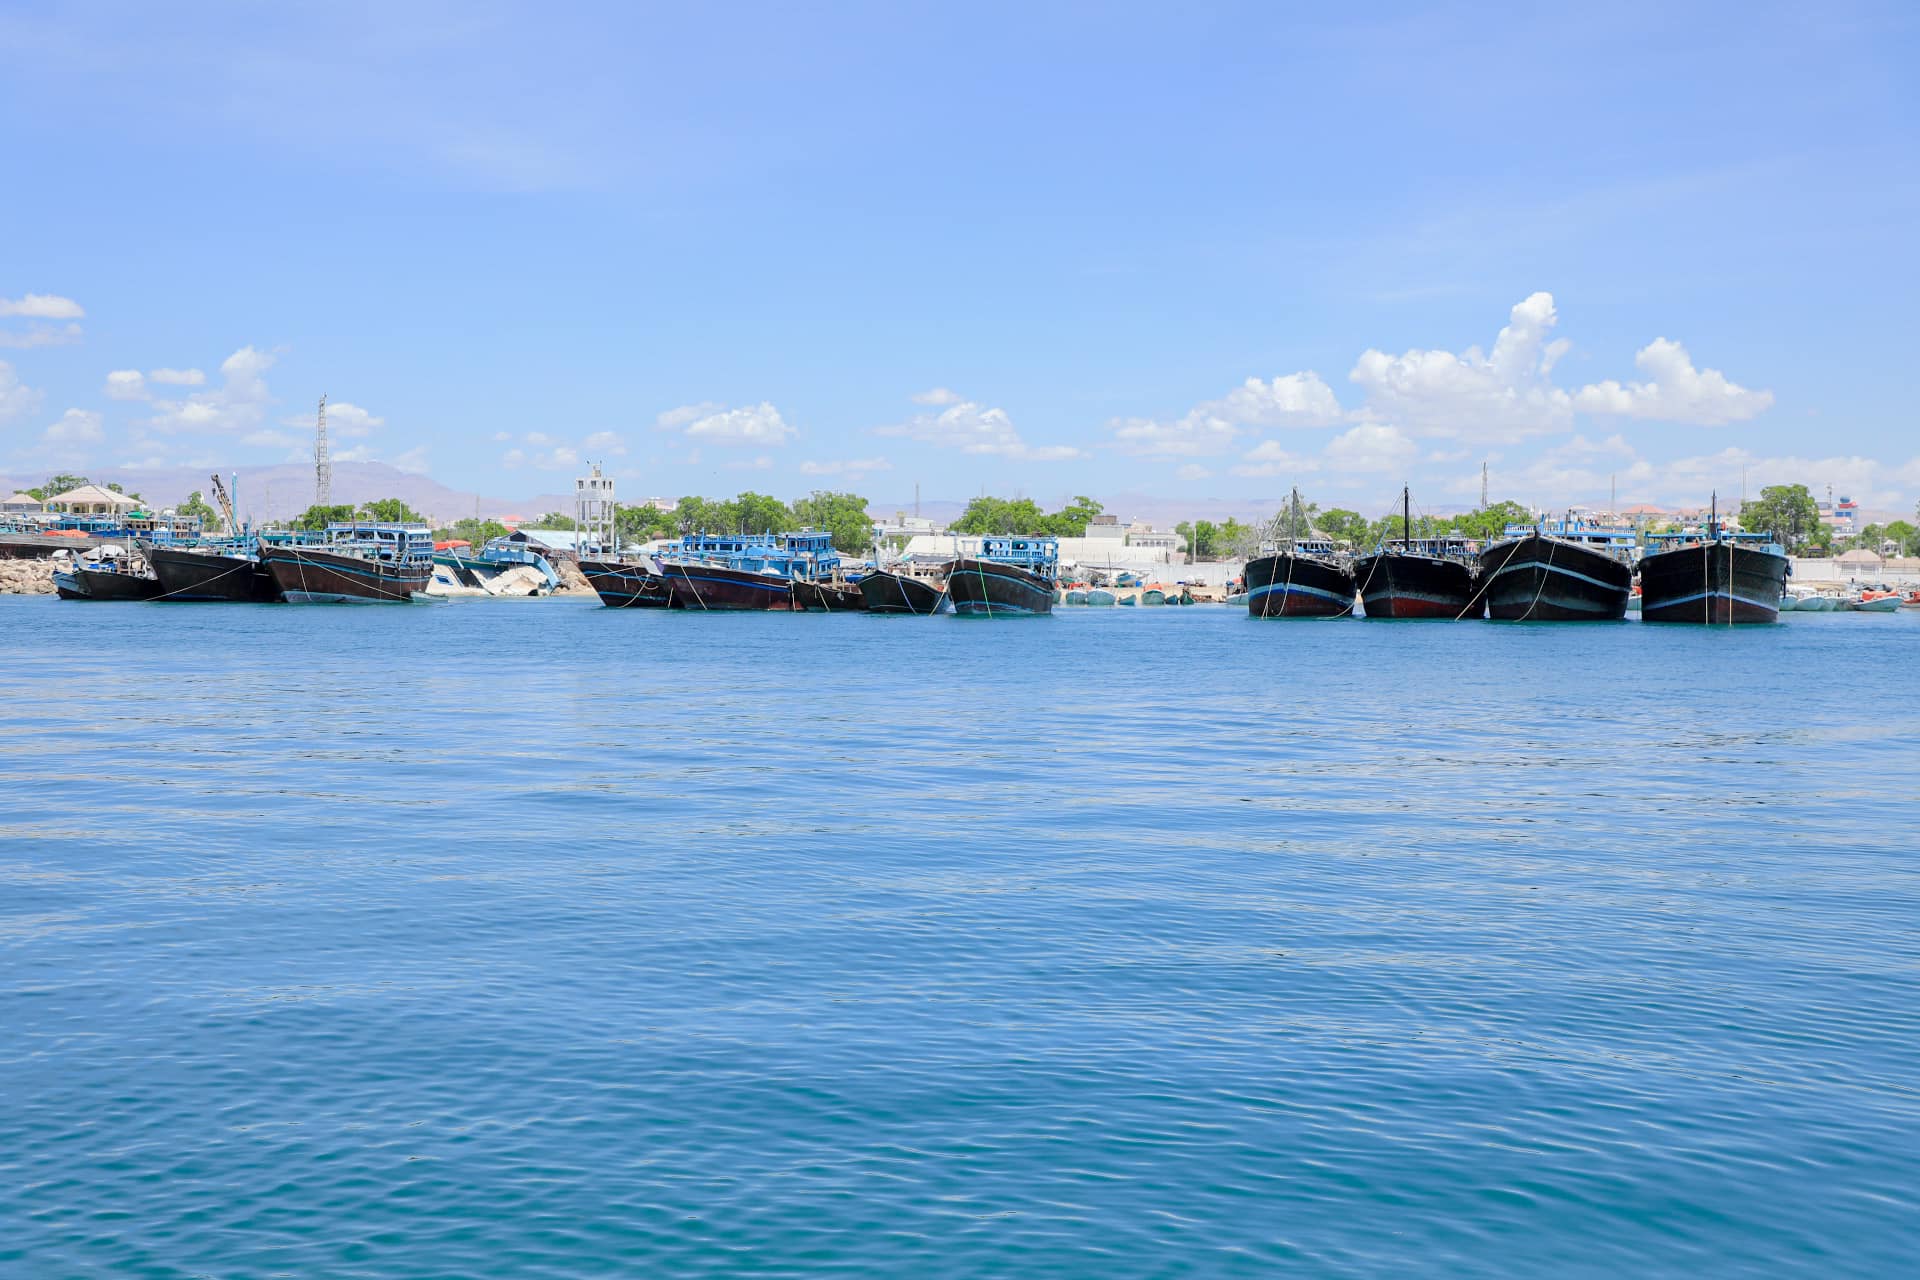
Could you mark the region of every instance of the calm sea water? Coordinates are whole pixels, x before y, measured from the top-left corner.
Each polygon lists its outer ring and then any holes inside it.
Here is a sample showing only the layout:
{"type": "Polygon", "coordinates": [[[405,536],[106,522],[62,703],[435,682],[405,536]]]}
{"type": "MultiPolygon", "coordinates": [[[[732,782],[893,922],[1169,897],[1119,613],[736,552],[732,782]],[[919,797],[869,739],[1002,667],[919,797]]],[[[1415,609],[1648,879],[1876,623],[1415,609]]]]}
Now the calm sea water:
{"type": "Polygon", "coordinates": [[[1791,616],[1773,629],[1251,621],[1225,608],[1078,611],[1024,621],[612,612],[578,602],[467,602],[421,609],[102,605],[0,597],[0,1273],[9,1277],[1911,1275],[1920,1234],[1920,878],[1915,863],[1919,617],[1791,616]]]}

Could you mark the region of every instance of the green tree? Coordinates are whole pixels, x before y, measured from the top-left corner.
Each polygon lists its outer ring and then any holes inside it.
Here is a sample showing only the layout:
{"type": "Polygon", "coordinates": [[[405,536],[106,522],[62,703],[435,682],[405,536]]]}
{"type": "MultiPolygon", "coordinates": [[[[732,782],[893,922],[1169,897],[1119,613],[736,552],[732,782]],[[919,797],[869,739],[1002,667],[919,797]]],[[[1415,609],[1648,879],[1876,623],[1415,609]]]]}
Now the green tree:
{"type": "Polygon", "coordinates": [[[969,535],[998,534],[1038,534],[1051,532],[1048,516],[1030,499],[1024,498],[1011,500],[983,496],[971,500],[959,519],[950,526],[953,532],[969,535]]]}
{"type": "Polygon", "coordinates": [[[1484,508],[1455,516],[1450,523],[1451,530],[1463,536],[1484,541],[1498,537],[1508,524],[1533,524],[1535,518],[1530,510],[1513,501],[1501,501],[1484,508]]]}
{"type": "Polygon", "coordinates": [[[1214,539],[1216,554],[1222,558],[1240,559],[1249,557],[1257,552],[1261,533],[1257,526],[1240,522],[1236,518],[1230,517],[1216,527],[1214,539]]]}
{"type": "Polygon", "coordinates": [[[1899,544],[1901,556],[1912,556],[1920,553],[1920,527],[1904,520],[1894,520],[1885,527],[1885,535],[1899,544]]]}
{"type": "Polygon", "coordinates": [[[577,528],[576,521],[571,517],[559,512],[549,512],[538,518],[530,527],[559,531],[572,531],[577,528]]]}
{"type": "Polygon", "coordinates": [[[356,518],[356,509],[350,504],[312,505],[293,521],[293,529],[315,531],[324,529],[328,524],[349,522],[356,518]]]}
{"type": "Polygon", "coordinates": [[[436,530],[433,535],[436,541],[464,540],[478,547],[493,538],[506,536],[509,531],[504,524],[497,521],[466,517],[449,526],[436,530]]]}
{"type": "Polygon", "coordinates": [[[796,523],[795,517],[786,504],[771,496],[748,491],[737,495],[730,504],[735,510],[736,532],[747,534],[767,534],[792,529],[796,523]]]}
{"type": "Polygon", "coordinates": [[[1335,541],[1357,548],[1367,544],[1371,530],[1371,524],[1357,512],[1340,508],[1332,508],[1321,513],[1317,522],[1322,532],[1335,541]]]}
{"type": "Polygon", "coordinates": [[[1743,503],[1738,516],[1746,530],[1769,533],[1790,552],[1831,544],[1831,530],[1820,524],[1817,502],[1804,484],[1765,486],[1758,500],[1743,503]]]}
{"type": "Polygon", "coordinates": [[[38,500],[44,501],[58,496],[73,489],[79,488],[91,483],[86,476],[67,473],[59,473],[47,479],[40,488],[27,491],[38,500]]]}
{"type": "Polygon", "coordinates": [[[831,532],[834,547],[844,554],[863,555],[872,547],[873,519],[867,514],[867,500],[856,494],[839,492],[815,491],[808,497],[796,500],[792,507],[794,518],[802,526],[831,532]]]}
{"type": "Polygon", "coordinates": [[[358,518],[385,523],[424,523],[424,517],[398,498],[387,498],[365,502],[359,509],[358,518]]]}
{"type": "Polygon", "coordinates": [[[213,529],[221,520],[221,516],[213,507],[204,500],[201,491],[196,490],[191,492],[187,499],[175,508],[176,514],[182,517],[199,519],[202,529],[213,529]]]}
{"type": "Polygon", "coordinates": [[[674,535],[679,531],[675,513],[663,511],[651,506],[636,506],[621,506],[616,510],[615,525],[622,539],[631,542],[643,542],[674,535]]]}
{"type": "Polygon", "coordinates": [[[1093,517],[1104,512],[1102,504],[1084,496],[1077,496],[1060,511],[1046,518],[1046,531],[1060,537],[1084,537],[1088,525],[1093,517]]]}

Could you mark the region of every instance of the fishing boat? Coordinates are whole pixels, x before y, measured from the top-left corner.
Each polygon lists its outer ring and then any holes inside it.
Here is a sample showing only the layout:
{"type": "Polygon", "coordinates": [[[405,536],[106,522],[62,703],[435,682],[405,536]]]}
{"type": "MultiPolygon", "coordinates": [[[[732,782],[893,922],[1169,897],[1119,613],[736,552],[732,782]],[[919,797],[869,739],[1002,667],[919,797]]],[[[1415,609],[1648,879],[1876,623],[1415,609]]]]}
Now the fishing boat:
{"type": "Polygon", "coordinates": [[[212,543],[198,548],[151,547],[145,555],[162,589],[156,598],[169,602],[236,602],[269,603],[280,601],[283,592],[271,573],[261,561],[251,539],[212,543]]]}
{"type": "Polygon", "coordinates": [[[1058,567],[1058,539],[1051,536],[985,536],[978,555],[957,557],[947,567],[947,588],[956,613],[967,617],[1033,616],[1050,614],[1054,605],[1058,567]]]}
{"type": "Polygon", "coordinates": [[[1783,590],[1778,606],[1778,612],[1784,612],[1797,611],[1798,605],[1798,599],[1792,592],[1783,590]]]}
{"type": "Polygon", "coordinates": [[[1080,588],[1065,590],[1062,603],[1072,606],[1084,606],[1088,604],[1088,590],[1080,588]]]}
{"type": "Polygon", "coordinates": [[[583,560],[578,561],[582,573],[605,606],[611,608],[670,608],[673,603],[672,593],[667,581],[650,559],[610,560],[583,560]]]}
{"type": "Polygon", "coordinates": [[[1142,590],[1139,597],[1139,603],[1143,606],[1164,606],[1167,601],[1166,592],[1158,586],[1151,586],[1142,590]]]}
{"type": "Polygon", "coordinates": [[[1351,565],[1330,540],[1313,535],[1297,490],[1292,491],[1285,516],[1275,518],[1272,538],[1261,546],[1261,554],[1246,565],[1245,576],[1248,614],[1256,618],[1293,617],[1338,617],[1352,614],[1355,603],[1356,585],[1351,565]],[[1279,536],[1284,518],[1285,537],[1279,536]]]}
{"type": "Polygon", "coordinates": [[[840,578],[815,581],[797,578],[790,584],[796,610],[827,612],[866,612],[865,599],[857,582],[850,582],[840,578]]]}
{"type": "Polygon", "coordinates": [[[867,611],[878,614],[929,615],[951,610],[951,604],[940,579],[906,571],[906,566],[898,564],[891,568],[875,570],[861,577],[857,583],[867,611]]]}
{"type": "Polygon", "coordinates": [[[1707,522],[1697,530],[1652,535],[1639,567],[1644,622],[1685,622],[1705,624],[1768,623],[1777,621],[1790,563],[1783,549],[1768,533],[1730,530],[1718,519],[1716,494],[1707,522]]]}
{"type": "Polygon", "coordinates": [[[833,580],[841,560],[831,545],[831,533],[809,529],[776,535],[695,535],[683,540],[658,558],[658,566],[670,589],[674,607],[700,611],[794,611],[797,607],[791,585],[797,581],[833,580]]]}
{"type": "Polygon", "coordinates": [[[1475,590],[1478,562],[1475,545],[1465,537],[1445,536],[1415,539],[1411,530],[1410,489],[1403,486],[1403,526],[1401,539],[1384,542],[1354,562],[1353,570],[1366,617],[1384,619],[1439,618],[1458,620],[1480,607],[1475,590]]]}
{"type": "Polygon", "coordinates": [[[1479,576],[1489,615],[1496,620],[1526,621],[1623,620],[1632,589],[1635,540],[1631,530],[1595,524],[1571,513],[1560,519],[1528,525],[1509,524],[1501,537],[1488,545],[1479,556],[1479,576]]]}
{"type": "Polygon", "coordinates": [[[155,599],[163,590],[158,580],[147,567],[131,557],[104,556],[97,560],[71,563],[66,567],[55,569],[52,576],[57,596],[61,599],[95,601],[141,601],[155,599]]]}
{"type": "Polygon", "coordinates": [[[1093,607],[1108,607],[1116,605],[1118,598],[1116,591],[1105,588],[1092,588],[1087,593],[1086,604],[1093,607]]]}
{"type": "Polygon", "coordinates": [[[1851,611],[1873,613],[1888,613],[1895,612],[1901,607],[1902,598],[1898,593],[1868,590],[1848,601],[1851,611]]]}
{"type": "Polygon", "coordinates": [[[262,541],[259,557],[289,603],[406,603],[425,591],[433,571],[431,531],[423,524],[354,521],[329,524],[317,540],[310,542],[262,541]]]}

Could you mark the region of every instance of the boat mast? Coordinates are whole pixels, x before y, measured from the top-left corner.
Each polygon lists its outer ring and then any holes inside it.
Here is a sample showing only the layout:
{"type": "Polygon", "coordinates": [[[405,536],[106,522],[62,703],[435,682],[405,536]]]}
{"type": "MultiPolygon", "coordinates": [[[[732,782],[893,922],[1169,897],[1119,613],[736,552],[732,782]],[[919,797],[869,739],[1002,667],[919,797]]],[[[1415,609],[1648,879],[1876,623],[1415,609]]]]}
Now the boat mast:
{"type": "Polygon", "coordinates": [[[1403,485],[1403,537],[1404,549],[1411,551],[1410,514],[1410,486],[1403,485]]]}

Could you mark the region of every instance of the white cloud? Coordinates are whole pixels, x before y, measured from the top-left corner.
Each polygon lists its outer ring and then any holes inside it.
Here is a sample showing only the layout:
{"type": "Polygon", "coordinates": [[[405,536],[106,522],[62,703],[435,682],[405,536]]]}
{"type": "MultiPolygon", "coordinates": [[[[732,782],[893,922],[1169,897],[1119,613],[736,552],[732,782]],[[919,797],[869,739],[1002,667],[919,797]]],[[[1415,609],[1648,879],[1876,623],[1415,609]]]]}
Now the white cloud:
{"type": "Polygon", "coordinates": [[[1346,472],[1390,472],[1405,470],[1419,454],[1419,446],[1392,425],[1362,423],[1335,437],[1323,450],[1331,469],[1346,472]]]}
{"type": "Polygon", "coordinates": [[[891,470],[892,463],[882,456],[860,459],[825,461],[803,461],[799,466],[800,474],[812,476],[835,476],[844,475],[855,477],[873,472],[891,470]]]}
{"type": "Polygon", "coordinates": [[[1191,481],[1210,478],[1214,474],[1212,470],[1199,464],[1190,463],[1179,467],[1176,473],[1178,478],[1191,481]]]}
{"type": "Polygon", "coordinates": [[[1085,452],[1070,446],[1031,446],[1023,440],[1005,409],[984,407],[976,402],[960,400],[938,413],[920,413],[902,423],[875,428],[876,435],[908,438],[977,455],[992,455],[1027,461],[1056,461],[1086,457],[1085,452]]]}
{"type": "Polygon", "coordinates": [[[942,407],[960,403],[964,399],[958,393],[944,387],[936,387],[909,397],[912,402],[920,405],[942,407]]]}
{"type": "Polygon", "coordinates": [[[206,380],[204,372],[197,368],[182,369],[158,368],[150,371],[149,376],[154,383],[169,385],[201,386],[206,380]]]}
{"type": "Polygon", "coordinates": [[[240,438],[240,443],[245,446],[254,447],[268,447],[298,449],[307,445],[306,439],[290,432],[268,428],[250,432],[240,438]]]}
{"type": "MultiPolygon", "coordinates": [[[[385,419],[374,415],[362,407],[346,401],[329,401],[327,408],[329,434],[349,438],[365,437],[385,426],[385,419]]],[[[286,425],[305,425],[296,421],[286,425]]]]}
{"type": "Polygon", "coordinates": [[[49,320],[76,320],[84,317],[85,313],[82,307],[71,299],[56,295],[28,293],[16,301],[0,297],[0,317],[18,317],[49,320]]]}
{"type": "Polygon", "coordinates": [[[1296,455],[1286,450],[1276,440],[1266,440],[1244,455],[1242,461],[1231,468],[1233,475],[1253,478],[1282,476],[1293,476],[1317,471],[1319,466],[1317,460],[1296,455]]]}
{"type": "Polygon", "coordinates": [[[1562,430],[1571,422],[1572,402],[1568,393],[1551,385],[1548,375],[1569,344],[1548,339],[1558,317],[1551,293],[1537,292],[1511,308],[1509,323],[1497,335],[1490,355],[1473,346],[1459,354],[1441,350],[1411,350],[1397,357],[1371,348],[1361,354],[1349,376],[1364,391],[1369,415],[1401,422],[1417,431],[1480,440],[1513,440],[1562,430]]]}
{"type": "Polygon", "coordinates": [[[1637,352],[1634,364],[1649,380],[1624,385],[1611,379],[1582,388],[1573,399],[1579,409],[1593,413],[1712,426],[1747,420],[1770,408],[1775,398],[1770,391],[1754,391],[1736,385],[1717,369],[1696,369],[1684,345],[1661,337],[1637,352]]]}
{"type": "MultiPolygon", "coordinates": [[[[770,402],[763,402],[757,405],[718,410],[692,419],[685,424],[684,433],[688,438],[705,443],[727,446],[782,446],[796,431],[770,402]]],[[[684,414],[687,410],[673,410],[672,415],[684,414]]],[[[661,415],[664,423],[670,415],[661,415]]]]}
{"type": "Polygon", "coordinates": [[[0,348],[27,349],[52,346],[69,345],[81,341],[83,334],[81,326],[73,322],[62,326],[35,324],[24,330],[0,330],[0,348]]]}
{"type": "Polygon", "coordinates": [[[568,470],[578,467],[579,453],[576,447],[556,440],[543,432],[536,431],[523,434],[522,440],[529,448],[516,447],[508,450],[502,455],[502,464],[511,470],[530,465],[539,470],[568,470]]]}
{"type": "Polygon", "coordinates": [[[138,370],[116,370],[108,373],[103,390],[108,399],[123,401],[146,400],[149,396],[144,375],[138,370]]]}
{"type": "Polygon", "coordinates": [[[656,420],[657,429],[675,431],[682,429],[690,424],[724,410],[726,406],[720,403],[708,401],[679,407],[659,414],[656,420]]]}
{"type": "Polygon", "coordinates": [[[429,466],[427,445],[419,445],[405,451],[391,459],[391,465],[402,471],[417,474],[426,474],[429,466]]]}
{"type": "Polygon", "coordinates": [[[748,460],[734,460],[723,465],[730,470],[767,471],[772,469],[774,464],[771,456],[763,454],[748,460]]]}
{"type": "Polygon", "coordinates": [[[0,361],[0,423],[37,411],[44,398],[42,391],[21,384],[13,367],[7,361],[0,361]]]}
{"type": "Polygon", "coordinates": [[[215,390],[195,392],[182,401],[154,399],[155,414],[149,424],[163,432],[247,432],[260,427],[272,398],[263,375],[276,361],[276,355],[247,346],[235,351],[220,366],[224,384],[215,390]]]}
{"type": "Polygon", "coordinates": [[[492,438],[494,442],[506,442],[512,439],[511,433],[506,431],[498,431],[493,434],[492,438]]]}
{"type": "Polygon", "coordinates": [[[627,450],[625,443],[617,433],[610,431],[599,431],[589,435],[583,443],[583,448],[591,453],[602,455],[621,456],[626,454],[627,450]]]}
{"type": "Polygon", "coordinates": [[[1263,380],[1252,376],[1223,396],[1202,402],[1180,417],[1169,421],[1135,417],[1111,420],[1108,425],[1118,449],[1131,455],[1150,457],[1218,456],[1230,452],[1240,437],[1260,428],[1309,428],[1330,426],[1347,418],[1331,388],[1312,370],[1263,380]]]}
{"type": "Polygon", "coordinates": [[[95,411],[71,408],[66,410],[60,419],[48,427],[42,435],[47,444],[69,445],[98,442],[103,438],[101,414],[95,411]]]}

